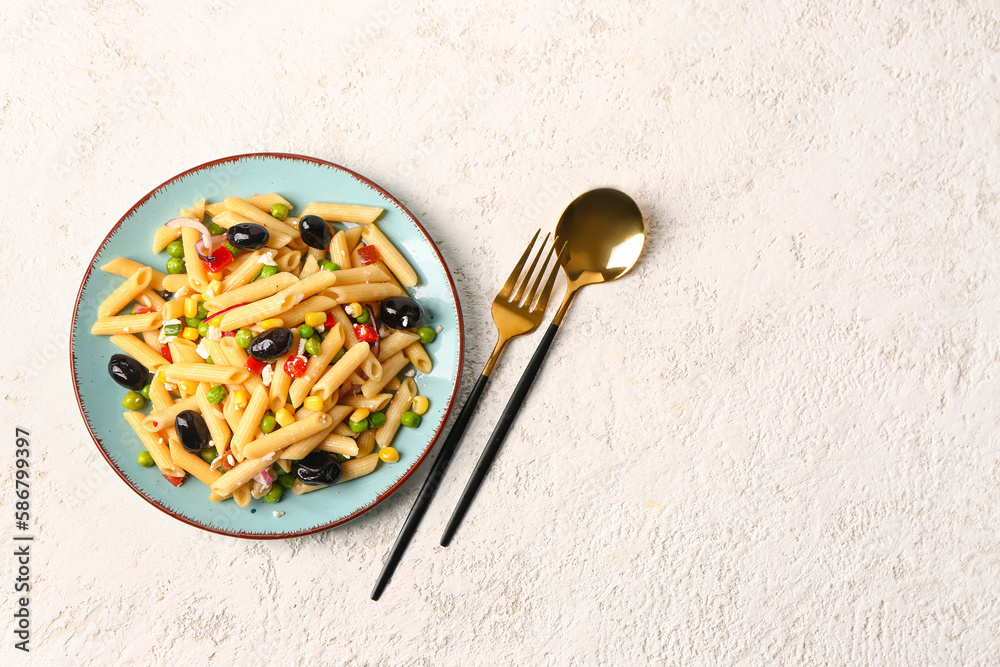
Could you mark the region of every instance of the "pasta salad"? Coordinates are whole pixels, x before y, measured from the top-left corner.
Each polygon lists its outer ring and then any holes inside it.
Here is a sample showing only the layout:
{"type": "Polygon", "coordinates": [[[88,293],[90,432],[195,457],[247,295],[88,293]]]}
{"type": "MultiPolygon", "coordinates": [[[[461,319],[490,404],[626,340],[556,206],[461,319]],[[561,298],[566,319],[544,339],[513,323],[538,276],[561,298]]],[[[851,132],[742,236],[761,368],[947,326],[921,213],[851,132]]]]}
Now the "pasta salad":
{"type": "Polygon", "coordinates": [[[104,264],[100,269],[126,279],[100,305],[91,334],[107,336],[122,351],[109,359],[109,376],[126,390],[123,415],[143,446],[136,464],[157,469],[169,484],[180,486],[191,476],[208,487],[210,502],[232,499],[242,508],[258,497],[275,504],[287,489],[299,495],[358,478],[400,458],[392,443],[400,427],[416,428],[430,404],[418,391],[413,372],[430,373],[433,364],[424,346],[433,342],[439,331],[424,325],[424,309],[405,292],[419,281],[416,272],[376,224],[382,208],[311,202],[294,218],[291,203],[274,193],[211,203],[200,200],[154,231],[153,252],[166,252],[165,273],[123,257],[104,264]]]}

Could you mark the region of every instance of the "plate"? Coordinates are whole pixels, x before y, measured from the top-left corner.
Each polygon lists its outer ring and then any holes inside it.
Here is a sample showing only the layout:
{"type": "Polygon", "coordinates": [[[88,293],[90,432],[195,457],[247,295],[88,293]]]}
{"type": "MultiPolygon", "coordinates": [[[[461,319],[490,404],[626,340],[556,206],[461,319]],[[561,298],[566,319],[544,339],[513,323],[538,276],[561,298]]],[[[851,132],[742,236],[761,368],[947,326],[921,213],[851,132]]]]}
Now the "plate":
{"type": "Polygon", "coordinates": [[[124,482],[151,505],[188,524],[212,532],[241,538],[268,539],[295,537],[325,530],[345,523],[371,509],[397,490],[422,462],[441,433],[455,399],[460,380],[464,347],[461,311],[457,291],[441,253],[419,222],[398,200],[373,182],[344,167],[314,158],[288,154],[264,153],[232,156],[198,166],[172,178],[141,199],[115,225],[100,246],[83,279],[74,311],[71,341],[71,367],[77,399],[83,418],[102,456],[124,482]],[[116,257],[126,257],[163,271],[167,253],[154,254],[151,249],[154,230],[203,196],[210,202],[229,196],[278,192],[299,209],[313,200],[383,207],[385,211],[379,219],[379,226],[411,263],[419,275],[419,285],[408,292],[425,308],[425,324],[443,329],[427,348],[434,364],[430,374],[415,374],[420,392],[429,398],[430,408],[416,429],[401,428],[393,443],[401,457],[396,464],[381,463],[373,473],[344,484],[300,496],[288,493],[275,505],[256,499],[245,509],[230,501],[209,503],[207,486],[192,478],[176,489],[154,468],[143,468],[135,461],[143,446],[122,417],[121,399],[127,391],[112,381],[106,370],[110,356],[121,351],[106,337],[89,334],[99,304],[124,279],[98,270],[101,265],[116,257]]]}

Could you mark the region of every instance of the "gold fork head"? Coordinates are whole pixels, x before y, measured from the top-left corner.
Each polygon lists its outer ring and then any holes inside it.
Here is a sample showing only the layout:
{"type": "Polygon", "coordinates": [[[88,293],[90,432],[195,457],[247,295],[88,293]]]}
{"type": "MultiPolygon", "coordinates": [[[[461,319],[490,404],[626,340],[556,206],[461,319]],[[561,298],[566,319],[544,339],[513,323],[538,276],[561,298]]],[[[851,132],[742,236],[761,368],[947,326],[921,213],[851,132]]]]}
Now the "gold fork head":
{"type": "Polygon", "coordinates": [[[541,230],[537,230],[504,285],[495,298],[492,305],[492,314],[499,333],[499,339],[495,349],[483,372],[484,375],[489,375],[502,350],[510,339],[533,331],[540,325],[560,265],[558,261],[549,266],[555,249],[554,245],[545,250],[551,234],[547,234],[538,246],[533,259],[525,272],[524,268],[536,245],[541,230]],[[535,269],[543,255],[545,256],[541,267],[536,274],[535,269]],[[539,290],[544,278],[544,286],[539,290]],[[536,276],[532,283],[532,275],[536,276]]]}

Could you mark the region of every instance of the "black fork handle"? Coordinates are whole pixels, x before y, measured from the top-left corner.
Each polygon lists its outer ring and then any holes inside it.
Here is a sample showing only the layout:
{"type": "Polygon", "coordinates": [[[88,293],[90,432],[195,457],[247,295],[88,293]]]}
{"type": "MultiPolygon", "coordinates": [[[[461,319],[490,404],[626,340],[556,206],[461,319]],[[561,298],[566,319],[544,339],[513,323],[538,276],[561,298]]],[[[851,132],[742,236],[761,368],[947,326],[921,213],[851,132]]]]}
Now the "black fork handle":
{"type": "Polygon", "coordinates": [[[481,375],[479,378],[440,449],[428,475],[425,480],[394,544],[388,555],[371,594],[371,599],[377,601],[388,583],[429,506],[434,495],[439,487],[444,475],[488,382],[489,375],[481,375]]]}
{"type": "Polygon", "coordinates": [[[481,456],[463,492],[442,536],[440,544],[447,547],[465,516],[504,441],[518,412],[521,407],[540,368],[555,336],[559,329],[559,325],[554,323],[549,326],[524,371],[481,456]]]}

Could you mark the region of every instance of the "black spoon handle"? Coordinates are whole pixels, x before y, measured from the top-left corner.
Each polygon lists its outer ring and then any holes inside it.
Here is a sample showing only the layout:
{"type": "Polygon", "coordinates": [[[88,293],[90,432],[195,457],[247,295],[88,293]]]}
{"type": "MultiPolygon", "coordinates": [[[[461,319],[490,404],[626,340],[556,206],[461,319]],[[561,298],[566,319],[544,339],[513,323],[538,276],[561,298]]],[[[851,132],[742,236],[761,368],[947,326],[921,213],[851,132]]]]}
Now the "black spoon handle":
{"type": "Polygon", "coordinates": [[[371,595],[371,599],[377,601],[391,578],[441,482],[448,466],[485,388],[490,377],[482,374],[479,378],[440,449],[428,475],[424,482],[396,540],[388,555],[371,595]]]}
{"type": "Polygon", "coordinates": [[[559,324],[551,324],[536,349],[499,420],[463,492],[441,539],[441,546],[448,546],[474,499],[514,420],[526,397],[559,328],[559,324]]]}

